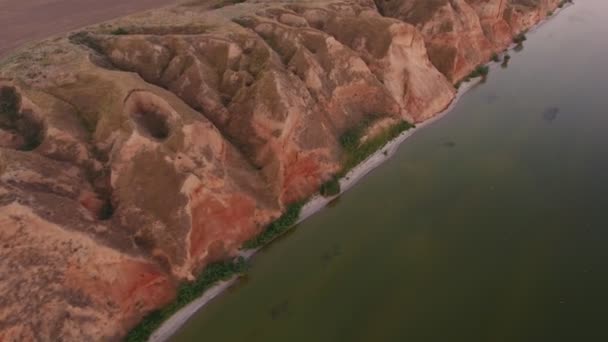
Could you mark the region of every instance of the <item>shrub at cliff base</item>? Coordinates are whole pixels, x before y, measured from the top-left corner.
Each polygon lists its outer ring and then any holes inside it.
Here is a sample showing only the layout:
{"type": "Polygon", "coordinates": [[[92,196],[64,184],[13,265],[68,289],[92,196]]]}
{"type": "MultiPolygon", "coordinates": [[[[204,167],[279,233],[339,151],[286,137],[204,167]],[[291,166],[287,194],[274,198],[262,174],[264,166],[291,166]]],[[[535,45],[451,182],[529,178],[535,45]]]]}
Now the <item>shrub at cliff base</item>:
{"type": "Polygon", "coordinates": [[[347,151],[356,150],[359,146],[360,140],[365,132],[378,118],[374,116],[365,119],[360,122],[355,126],[343,133],[340,137],[340,143],[343,148],[347,151]]]}
{"type": "Polygon", "coordinates": [[[484,77],[486,77],[489,73],[489,67],[484,65],[479,65],[481,66],[478,66],[470,73],[469,78],[484,77]]]}
{"type": "Polygon", "coordinates": [[[402,121],[386,129],[381,133],[361,144],[360,141],[365,130],[372,123],[368,121],[344,133],[341,137],[340,141],[346,153],[346,157],[343,165],[343,169],[338,176],[341,177],[345,175],[354,167],[362,162],[368,157],[380,149],[390,141],[397,137],[403,132],[415,127],[407,121],[402,121]]]}
{"type": "Polygon", "coordinates": [[[208,265],[202,273],[194,282],[184,283],[180,286],[177,296],[174,302],[167,306],[151,313],[142,320],[135,328],[133,328],[124,340],[130,342],[146,342],[153,332],[166,320],[172,315],[195,299],[202,295],[204,291],[220,280],[225,280],[246,270],[246,261],[241,257],[234,260],[219,262],[208,265]]]}
{"type": "MultiPolygon", "coordinates": [[[[147,341],[151,334],[167,319],[189,303],[199,297],[209,288],[219,281],[227,279],[235,275],[241,274],[246,268],[246,261],[240,257],[234,260],[209,264],[195,282],[181,284],[175,301],[169,305],[146,316],[127,336],[125,340],[129,342],[140,342],[147,341]]],[[[321,193],[325,196],[340,193],[339,177],[345,174],[351,169],[403,132],[413,127],[410,123],[403,121],[386,129],[380,134],[360,145],[360,140],[366,128],[372,123],[371,119],[346,132],[341,138],[341,143],[347,154],[346,160],[342,174],[333,178],[322,186],[321,193]]],[[[298,219],[305,201],[290,204],[282,216],[267,226],[265,230],[257,236],[243,244],[243,248],[248,249],[258,248],[265,245],[294,226],[298,219]]]]}
{"type": "Polygon", "coordinates": [[[509,62],[511,58],[512,57],[508,54],[507,53],[504,57],[503,61],[501,65],[504,69],[505,68],[507,67],[509,62]]]}
{"type": "Polygon", "coordinates": [[[525,33],[521,33],[517,35],[513,38],[513,41],[514,43],[519,45],[523,44],[523,42],[527,40],[525,33]]]}
{"type": "Polygon", "coordinates": [[[272,223],[260,234],[254,238],[246,242],[242,247],[246,249],[251,249],[261,247],[285,232],[295,224],[299,218],[300,212],[305,202],[303,201],[291,204],[288,206],[284,214],[278,219],[272,223]]]}
{"type": "MultiPolygon", "coordinates": [[[[147,316],[133,329],[130,332],[124,340],[128,342],[146,342],[153,332],[167,319],[188,304],[202,295],[205,291],[216,283],[222,280],[226,280],[235,275],[243,274],[247,267],[247,263],[241,256],[233,260],[219,262],[208,265],[202,273],[194,282],[184,283],[180,286],[175,301],[163,308],[153,312],[147,316]]],[[[260,247],[266,244],[292,227],[297,221],[304,202],[298,202],[288,206],[284,214],[278,219],[272,223],[260,234],[256,237],[246,242],[243,247],[247,249],[260,247]]]]}
{"type": "Polygon", "coordinates": [[[325,197],[329,197],[334,196],[340,193],[341,188],[340,187],[339,179],[336,177],[332,177],[330,180],[321,185],[320,192],[321,195],[325,197]]]}

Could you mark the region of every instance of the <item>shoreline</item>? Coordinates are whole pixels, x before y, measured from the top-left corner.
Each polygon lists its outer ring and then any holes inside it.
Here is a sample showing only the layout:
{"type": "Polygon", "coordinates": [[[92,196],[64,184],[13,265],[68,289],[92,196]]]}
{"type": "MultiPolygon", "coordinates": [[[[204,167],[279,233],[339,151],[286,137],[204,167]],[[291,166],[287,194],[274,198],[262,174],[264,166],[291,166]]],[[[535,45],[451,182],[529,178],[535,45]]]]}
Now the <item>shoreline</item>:
{"type": "MultiPolygon", "coordinates": [[[[402,133],[348,172],[344,177],[340,178],[340,193],[330,197],[325,197],[319,194],[314,195],[302,208],[298,219],[294,225],[294,227],[326,207],[331,202],[352,188],[356,183],[393,156],[397,151],[401,144],[417,132],[438,121],[450,112],[458,102],[461,97],[481,83],[482,77],[477,77],[461,85],[448,107],[431,118],[402,133]]],[[[236,283],[241,275],[236,275],[212,286],[199,297],[175,313],[150,335],[148,342],[161,342],[168,341],[194,314],[236,283]]],[[[238,253],[236,257],[241,257],[248,261],[260,250],[265,247],[255,249],[243,250],[238,253]]],[[[487,65],[500,65],[493,62],[487,65]]]]}
{"type": "MultiPolygon", "coordinates": [[[[477,77],[466,82],[462,82],[450,104],[431,118],[400,134],[377,151],[372,154],[352,169],[343,177],[339,179],[340,191],[337,195],[327,197],[317,194],[311,197],[302,208],[298,219],[290,230],[327,206],[334,200],[348,191],[358,182],[383,163],[393,157],[403,143],[417,132],[437,122],[451,112],[463,96],[483,82],[484,77],[477,77]]],[[[148,342],[162,342],[166,341],[185,325],[192,316],[218,296],[235,284],[241,275],[235,275],[228,279],[219,282],[208,289],[199,297],[175,313],[158,327],[148,338],[148,342]]],[[[524,32],[533,33],[541,26],[572,5],[568,2],[565,6],[556,8],[551,16],[546,17],[524,32]]],[[[236,256],[249,260],[260,250],[266,246],[258,248],[240,251],[236,256]]],[[[504,58],[505,54],[513,50],[518,44],[512,43],[504,50],[497,53],[504,58]]],[[[501,62],[490,61],[484,64],[491,69],[500,68],[501,62]]]]}

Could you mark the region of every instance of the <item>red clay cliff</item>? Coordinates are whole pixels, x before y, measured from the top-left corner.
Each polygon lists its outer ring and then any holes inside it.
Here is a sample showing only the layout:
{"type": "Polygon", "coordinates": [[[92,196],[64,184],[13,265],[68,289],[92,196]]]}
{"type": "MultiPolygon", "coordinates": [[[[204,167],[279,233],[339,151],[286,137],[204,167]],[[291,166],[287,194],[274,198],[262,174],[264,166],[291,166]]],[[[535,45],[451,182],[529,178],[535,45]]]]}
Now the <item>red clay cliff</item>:
{"type": "Polygon", "coordinates": [[[232,5],[198,1],[123,18],[40,43],[0,61],[0,341],[119,340],[146,314],[172,301],[179,282],[192,280],[208,263],[235,255],[239,247],[279,216],[288,204],[308,198],[340,170],[345,155],[338,138],[372,116],[379,125],[425,121],[446,108],[455,96],[454,84],[511,43],[513,37],[539,21],[559,5],[557,0],[332,0],[299,2],[258,0],[232,5]]]}

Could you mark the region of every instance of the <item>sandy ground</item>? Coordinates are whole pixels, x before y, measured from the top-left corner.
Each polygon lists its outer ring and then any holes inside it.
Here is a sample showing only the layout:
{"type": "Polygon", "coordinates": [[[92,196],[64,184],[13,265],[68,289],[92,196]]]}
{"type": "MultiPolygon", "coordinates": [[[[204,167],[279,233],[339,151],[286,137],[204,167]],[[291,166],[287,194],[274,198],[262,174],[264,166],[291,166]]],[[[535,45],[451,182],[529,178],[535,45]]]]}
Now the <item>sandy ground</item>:
{"type": "Polygon", "coordinates": [[[147,9],[169,5],[175,3],[175,0],[0,0],[0,57],[4,56],[10,51],[25,43],[38,40],[82,27],[147,9]]]}

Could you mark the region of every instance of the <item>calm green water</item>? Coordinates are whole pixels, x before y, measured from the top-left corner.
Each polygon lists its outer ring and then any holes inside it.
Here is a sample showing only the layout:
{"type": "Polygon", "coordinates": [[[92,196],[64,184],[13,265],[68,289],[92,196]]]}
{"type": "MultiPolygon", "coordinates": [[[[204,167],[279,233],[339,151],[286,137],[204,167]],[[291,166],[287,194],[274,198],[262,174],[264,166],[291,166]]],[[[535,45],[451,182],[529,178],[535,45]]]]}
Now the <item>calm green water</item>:
{"type": "Polygon", "coordinates": [[[608,341],[608,2],[604,0],[581,0],[530,36],[523,51],[514,54],[508,69],[493,68],[488,81],[465,96],[450,115],[412,137],[389,162],[384,164],[338,201],[256,256],[247,278],[190,320],[173,341],[316,341],[608,341]]]}

